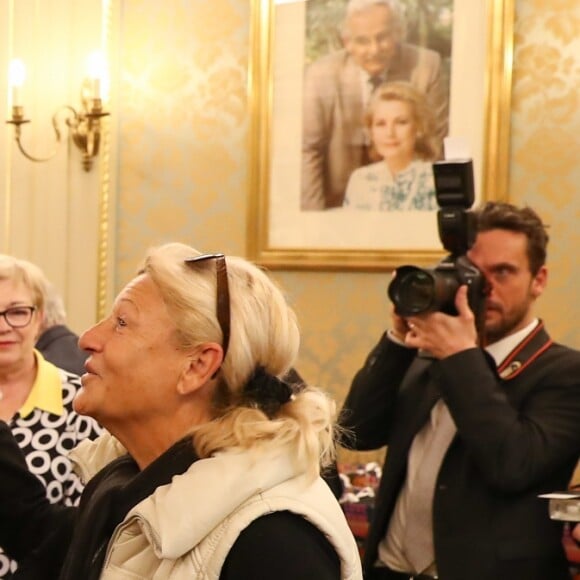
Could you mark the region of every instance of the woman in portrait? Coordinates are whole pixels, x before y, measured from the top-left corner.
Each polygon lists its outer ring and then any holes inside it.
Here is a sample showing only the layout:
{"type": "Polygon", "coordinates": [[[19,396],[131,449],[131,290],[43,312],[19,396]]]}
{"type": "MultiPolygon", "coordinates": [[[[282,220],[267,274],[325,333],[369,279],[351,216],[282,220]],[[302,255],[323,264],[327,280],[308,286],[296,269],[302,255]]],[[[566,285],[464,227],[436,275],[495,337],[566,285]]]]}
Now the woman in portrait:
{"type": "Polygon", "coordinates": [[[376,162],[354,170],[348,182],[344,206],[353,209],[383,211],[427,211],[437,209],[432,164],[439,155],[439,148],[434,132],[434,120],[425,95],[406,82],[388,82],[378,87],[371,98],[365,120],[371,143],[371,158],[380,159],[376,162]]]}
{"type": "Polygon", "coordinates": [[[319,472],[334,457],[334,402],[317,388],[289,383],[282,379],[293,365],[300,345],[297,321],[280,290],[261,269],[243,259],[219,254],[203,255],[183,244],[169,244],[149,251],[137,276],[119,293],[110,315],[80,336],[80,346],[89,352],[82,389],[75,400],[76,411],[96,418],[107,430],[97,441],[83,443],[71,455],[87,482],[77,513],[49,511],[20,463],[4,426],[0,429],[0,545],[28,555],[22,566],[23,578],[61,580],[129,578],[168,579],[315,578],[319,580],[360,580],[362,576],[357,546],[341,509],[319,472]],[[15,504],[6,499],[17,488],[19,503],[15,504]]]}

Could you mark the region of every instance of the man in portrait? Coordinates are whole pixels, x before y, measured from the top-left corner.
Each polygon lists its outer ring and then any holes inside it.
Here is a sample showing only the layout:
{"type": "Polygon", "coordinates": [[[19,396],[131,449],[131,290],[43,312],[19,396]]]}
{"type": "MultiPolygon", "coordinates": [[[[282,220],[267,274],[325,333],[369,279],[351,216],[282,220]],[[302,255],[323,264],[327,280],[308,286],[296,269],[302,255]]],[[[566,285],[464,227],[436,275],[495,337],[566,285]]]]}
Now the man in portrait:
{"type": "Polygon", "coordinates": [[[448,88],[442,80],[440,53],[406,42],[406,23],[403,8],[399,0],[348,0],[341,30],[342,48],[321,57],[306,68],[304,85],[301,193],[301,211],[322,210],[342,206],[349,177],[353,170],[369,162],[369,141],[364,125],[365,110],[373,90],[380,84],[389,81],[407,81],[426,94],[435,117],[437,137],[441,139],[447,134],[449,113],[448,88]]]}

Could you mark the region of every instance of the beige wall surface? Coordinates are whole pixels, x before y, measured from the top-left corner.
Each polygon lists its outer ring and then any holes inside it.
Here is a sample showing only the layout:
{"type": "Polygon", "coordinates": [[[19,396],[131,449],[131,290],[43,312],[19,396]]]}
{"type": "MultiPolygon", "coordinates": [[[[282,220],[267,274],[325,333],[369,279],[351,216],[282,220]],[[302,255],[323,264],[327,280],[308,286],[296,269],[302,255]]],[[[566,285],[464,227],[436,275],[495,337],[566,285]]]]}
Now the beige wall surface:
{"type": "MultiPolygon", "coordinates": [[[[117,290],[129,279],[146,246],[166,240],[181,240],[206,251],[218,250],[241,255],[246,255],[246,210],[248,202],[249,124],[250,113],[246,94],[249,46],[250,1],[246,0],[179,1],[123,0],[119,34],[118,191],[115,286],[117,290]]],[[[520,0],[516,6],[516,22],[511,174],[511,197],[515,202],[528,203],[539,210],[551,227],[552,245],[550,253],[551,279],[547,295],[541,299],[540,310],[555,338],[580,348],[580,302],[577,289],[580,281],[579,234],[580,200],[580,105],[578,101],[580,66],[580,4],[575,0],[520,0]]],[[[352,377],[388,322],[387,273],[369,273],[277,271],[272,274],[283,285],[298,314],[303,332],[303,345],[297,367],[308,381],[328,389],[341,401],[352,377]]]]}

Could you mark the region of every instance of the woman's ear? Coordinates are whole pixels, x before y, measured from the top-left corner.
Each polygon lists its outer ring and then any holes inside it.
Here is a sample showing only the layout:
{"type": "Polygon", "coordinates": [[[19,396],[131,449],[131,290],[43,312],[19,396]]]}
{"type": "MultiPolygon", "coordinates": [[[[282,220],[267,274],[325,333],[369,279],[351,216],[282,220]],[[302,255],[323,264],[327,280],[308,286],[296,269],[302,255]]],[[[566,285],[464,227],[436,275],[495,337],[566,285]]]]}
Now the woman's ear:
{"type": "Polygon", "coordinates": [[[192,350],[186,359],[183,371],[177,386],[178,392],[183,395],[189,394],[199,389],[212,380],[214,376],[219,369],[223,359],[223,351],[221,346],[217,343],[205,343],[192,350]]]}

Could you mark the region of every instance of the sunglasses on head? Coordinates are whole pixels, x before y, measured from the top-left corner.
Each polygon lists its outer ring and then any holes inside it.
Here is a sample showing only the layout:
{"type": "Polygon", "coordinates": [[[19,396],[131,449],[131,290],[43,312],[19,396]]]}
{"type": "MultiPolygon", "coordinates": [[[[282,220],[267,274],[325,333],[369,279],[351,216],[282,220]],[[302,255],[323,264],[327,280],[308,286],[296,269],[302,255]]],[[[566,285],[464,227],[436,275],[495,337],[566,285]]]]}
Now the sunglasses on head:
{"type": "Polygon", "coordinates": [[[230,307],[229,288],[227,270],[225,255],[220,253],[206,254],[186,259],[185,262],[189,267],[194,267],[200,263],[215,260],[216,266],[216,278],[217,282],[216,287],[216,303],[217,317],[223,336],[223,342],[222,347],[224,360],[228,350],[230,335],[230,307]]]}

